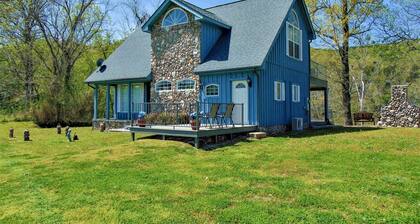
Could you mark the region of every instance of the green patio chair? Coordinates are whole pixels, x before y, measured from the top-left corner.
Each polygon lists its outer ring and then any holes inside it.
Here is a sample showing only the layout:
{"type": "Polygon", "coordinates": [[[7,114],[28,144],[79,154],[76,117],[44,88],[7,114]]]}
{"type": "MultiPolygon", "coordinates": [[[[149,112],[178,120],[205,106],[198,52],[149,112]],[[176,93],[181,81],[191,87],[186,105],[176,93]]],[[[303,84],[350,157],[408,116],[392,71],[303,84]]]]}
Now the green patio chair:
{"type": "Polygon", "coordinates": [[[210,126],[211,129],[214,122],[215,120],[216,122],[216,124],[220,126],[218,119],[218,113],[220,106],[220,104],[216,103],[214,104],[212,104],[211,107],[210,112],[208,114],[204,114],[203,116],[203,120],[206,122],[206,126],[208,123],[210,126]]]}
{"type": "Polygon", "coordinates": [[[235,105],[236,104],[231,103],[229,104],[227,104],[225,113],[221,115],[219,115],[219,117],[221,120],[226,126],[226,128],[229,124],[228,121],[230,121],[234,128],[235,126],[235,125],[233,121],[232,114],[233,116],[233,112],[235,105]]]}

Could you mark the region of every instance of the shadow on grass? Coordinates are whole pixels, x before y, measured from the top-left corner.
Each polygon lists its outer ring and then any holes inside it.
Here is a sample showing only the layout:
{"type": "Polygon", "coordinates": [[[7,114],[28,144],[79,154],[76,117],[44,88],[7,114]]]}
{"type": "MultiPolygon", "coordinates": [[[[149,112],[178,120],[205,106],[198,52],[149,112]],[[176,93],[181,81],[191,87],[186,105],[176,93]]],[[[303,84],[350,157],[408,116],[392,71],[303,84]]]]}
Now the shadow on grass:
{"type": "MultiPolygon", "coordinates": [[[[349,127],[335,126],[322,129],[313,129],[301,131],[294,131],[288,132],[270,137],[293,138],[303,138],[321,136],[328,135],[332,135],[344,133],[349,133],[380,130],[383,128],[373,127],[349,127]]],[[[243,134],[235,134],[231,140],[229,136],[218,136],[218,140],[216,142],[215,136],[200,139],[200,150],[211,151],[230,146],[237,146],[238,143],[248,143],[253,141],[249,139],[247,133],[243,134]]],[[[164,137],[161,135],[147,135],[145,136],[136,138],[136,140],[151,139],[158,140],[162,140],[175,141],[185,143],[194,146],[194,138],[166,136],[164,137]]]]}
{"type": "Polygon", "coordinates": [[[331,127],[322,129],[313,129],[302,131],[297,132],[297,131],[288,132],[280,135],[277,137],[301,138],[312,137],[318,136],[331,135],[345,133],[351,133],[358,132],[371,131],[380,130],[383,128],[375,127],[359,127],[355,126],[353,127],[333,126],[335,127],[331,127]]]}
{"type": "MultiPolygon", "coordinates": [[[[234,134],[232,139],[231,140],[229,135],[223,136],[225,135],[218,136],[218,140],[216,142],[215,136],[211,137],[201,138],[200,141],[200,149],[206,151],[212,151],[221,148],[229,146],[233,146],[241,142],[252,142],[247,138],[247,134],[234,134]]],[[[194,140],[193,138],[183,137],[165,136],[165,138],[164,139],[162,135],[149,135],[151,136],[146,136],[139,138],[136,139],[138,140],[147,139],[160,140],[175,141],[185,143],[194,146],[194,140]]]]}

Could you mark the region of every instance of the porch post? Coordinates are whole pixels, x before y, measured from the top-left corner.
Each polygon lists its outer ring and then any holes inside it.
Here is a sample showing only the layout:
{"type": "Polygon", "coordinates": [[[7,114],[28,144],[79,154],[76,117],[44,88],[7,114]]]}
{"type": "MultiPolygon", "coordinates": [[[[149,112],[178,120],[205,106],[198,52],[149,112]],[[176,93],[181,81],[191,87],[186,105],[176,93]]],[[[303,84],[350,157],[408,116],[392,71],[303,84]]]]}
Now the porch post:
{"type": "Polygon", "coordinates": [[[324,106],[325,114],[324,112],[325,116],[325,121],[328,125],[330,123],[329,118],[329,112],[328,97],[329,97],[328,94],[329,96],[328,92],[328,88],[325,88],[324,91],[324,106]]]}
{"type": "Polygon", "coordinates": [[[94,104],[93,105],[93,120],[97,120],[98,116],[98,89],[99,87],[96,83],[95,85],[93,97],[94,104]]]}
{"type": "Polygon", "coordinates": [[[118,85],[115,85],[114,88],[114,119],[117,119],[118,105],[118,85]]]}
{"type": "Polygon", "coordinates": [[[110,85],[111,84],[107,83],[106,88],[106,112],[105,116],[106,120],[109,120],[110,116],[110,85]]]}
{"type": "Polygon", "coordinates": [[[128,117],[128,118],[131,122],[132,118],[132,85],[130,81],[128,84],[128,114],[129,112],[128,117]]]}

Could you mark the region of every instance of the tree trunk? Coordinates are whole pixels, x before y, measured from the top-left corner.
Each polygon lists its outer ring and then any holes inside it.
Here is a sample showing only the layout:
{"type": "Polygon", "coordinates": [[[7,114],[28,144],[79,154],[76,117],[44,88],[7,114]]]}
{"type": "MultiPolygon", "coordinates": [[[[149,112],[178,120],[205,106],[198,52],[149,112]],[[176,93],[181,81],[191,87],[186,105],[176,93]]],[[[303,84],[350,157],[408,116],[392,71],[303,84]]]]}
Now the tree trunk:
{"type": "Polygon", "coordinates": [[[344,112],[345,125],[353,125],[352,119],[351,104],[350,81],[350,76],[349,53],[349,42],[350,34],[349,21],[350,17],[348,14],[348,5],[347,0],[342,0],[342,14],[343,16],[341,20],[341,24],[343,32],[343,42],[342,46],[339,50],[341,61],[342,66],[341,71],[342,96],[342,101],[344,112]]]}

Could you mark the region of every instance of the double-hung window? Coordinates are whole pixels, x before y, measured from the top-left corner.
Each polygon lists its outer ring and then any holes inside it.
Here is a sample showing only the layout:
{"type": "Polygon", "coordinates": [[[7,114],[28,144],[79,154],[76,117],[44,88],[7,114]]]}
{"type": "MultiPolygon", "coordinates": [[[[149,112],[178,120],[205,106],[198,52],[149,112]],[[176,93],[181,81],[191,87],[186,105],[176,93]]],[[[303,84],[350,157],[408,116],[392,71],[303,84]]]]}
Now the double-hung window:
{"type": "Polygon", "coordinates": [[[296,12],[292,10],[288,18],[286,30],[287,40],[287,44],[286,48],[287,50],[287,55],[290,57],[298,60],[302,60],[302,31],[299,27],[299,23],[298,18],[296,12]]]}
{"type": "Polygon", "coordinates": [[[292,85],[292,101],[296,103],[300,102],[300,85],[292,85]]]}
{"type": "Polygon", "coordinates": [[[276,81],[275,83],[274,81],[274,96],[276,97],[274,97],[276,101],[285,101],[285,84],[284,82],[280,82],[276,81]]]}

